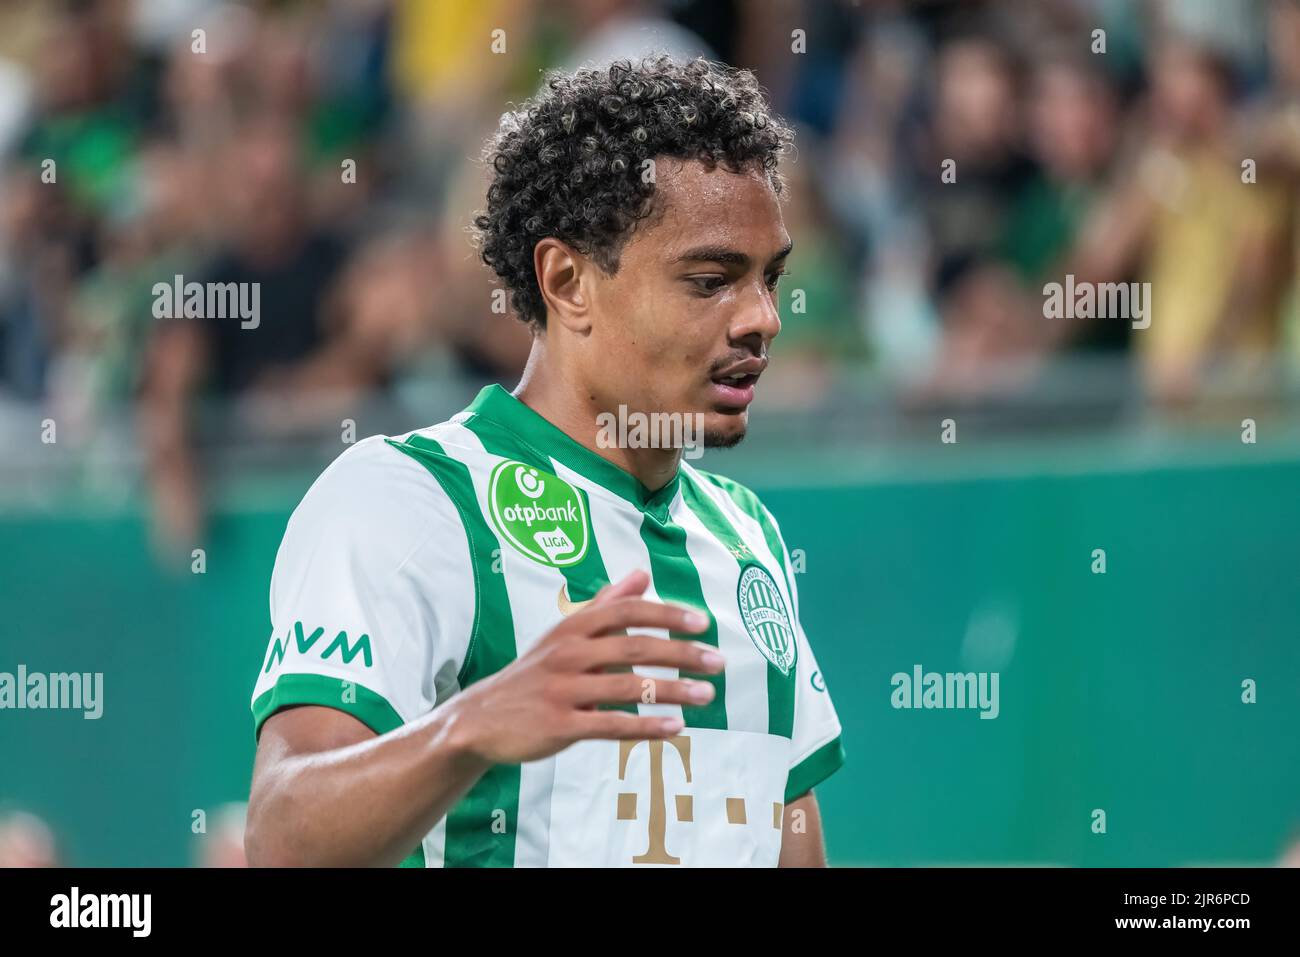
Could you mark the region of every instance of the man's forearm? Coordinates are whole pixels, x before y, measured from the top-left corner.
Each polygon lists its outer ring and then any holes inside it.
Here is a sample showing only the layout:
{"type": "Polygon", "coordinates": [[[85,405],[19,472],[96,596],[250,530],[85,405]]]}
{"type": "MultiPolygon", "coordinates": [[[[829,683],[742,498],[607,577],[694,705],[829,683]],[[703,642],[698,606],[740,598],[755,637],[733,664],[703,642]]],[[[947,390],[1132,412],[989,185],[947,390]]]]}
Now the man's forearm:
{"type": "Polygon", "coordinates": [[[813,792],[809,791],[786,807],[784,814],[782,846],[778,866],[788,868],[826,867],[827,863],[819,807],[813,792]]]}
{"type": "Polygon", "coordinates": [[[387,734],[312,753],[291,754],[285,741],[266,740],[273,717],[264,731],[250,799],[246,846],[250,864],[266,866],[393,866],[401,862],[490,766],[466,746],[455,708],[450,701],[424,717],[387,734]]]}

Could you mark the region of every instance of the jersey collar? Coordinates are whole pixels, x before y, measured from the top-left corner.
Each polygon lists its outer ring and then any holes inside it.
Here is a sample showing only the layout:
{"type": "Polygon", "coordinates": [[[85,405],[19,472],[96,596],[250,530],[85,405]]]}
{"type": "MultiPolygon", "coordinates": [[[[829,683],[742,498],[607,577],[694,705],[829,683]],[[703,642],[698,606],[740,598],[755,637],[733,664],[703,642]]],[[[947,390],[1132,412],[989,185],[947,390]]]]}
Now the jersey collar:
{"type": "Polygon", "coordinates": [[[666,521],[668,509],[676,495],[682,477],[680,468],[666,485],[657,490],[649,490],[634,476],[580,443],[522,402],[498,383],[482,389],[466,412],[494,422],[512,434],[519,443],[541,454],[552,458],[646,512],[666,521]]]}

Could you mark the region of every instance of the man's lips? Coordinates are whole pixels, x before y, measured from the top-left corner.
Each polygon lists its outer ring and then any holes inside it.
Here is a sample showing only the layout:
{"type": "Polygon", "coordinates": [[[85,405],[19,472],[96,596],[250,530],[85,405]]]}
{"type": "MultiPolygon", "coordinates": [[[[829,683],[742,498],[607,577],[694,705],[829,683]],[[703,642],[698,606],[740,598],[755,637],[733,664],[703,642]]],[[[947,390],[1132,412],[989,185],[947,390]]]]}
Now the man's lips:
{"type": "Polygon", "coordinates": [[[728,408],[744,408],[752,402],[754,395],[754,388],[767,363],[766,358],[752,357],[727,367],[711,377],[711,390],[716,405],[728,408]]]}
{"type": "Polygon", "coordinates": [[[740,376],[753,376],[757,378],[766,368],[768,362],[767,357],[751,356],[725,367],[712,375],[712,380],[717,381],[726,378],[740,376]]]}

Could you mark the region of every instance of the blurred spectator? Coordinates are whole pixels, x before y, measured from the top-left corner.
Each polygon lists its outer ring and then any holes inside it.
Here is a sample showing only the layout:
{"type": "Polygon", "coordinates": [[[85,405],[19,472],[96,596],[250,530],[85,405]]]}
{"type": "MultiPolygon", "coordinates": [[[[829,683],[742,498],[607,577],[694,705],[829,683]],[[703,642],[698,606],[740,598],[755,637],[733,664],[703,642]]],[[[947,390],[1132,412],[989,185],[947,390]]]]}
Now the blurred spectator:
{"type": "Polygon", "coordinates": [[[1293,363],[1300,355],[1300,325],[1295,322],[1297,307],[1300,303],[1300,2],[1296,0],[1274,0],[1269,4],[1268,43],[1271,84],[1260,98],[1258,108],[1246,118],[1246,155],[1257,158],[1261,176],[1276,178],[1286,191],[1279,203],[1279,213],[1286,220],[1277,257],[1268,262],[1267,280],[1279,283],[1283,287],[1284,307],[1291,323],[1293,363]]]}
{"type": "Polygon", "coordinates": [[[566,0],[574,21],[580,28],[580,38],[563,67],[569,70],[605,64],[617,59],[635,58],[651,51],[663,51],[679,59],[690,59],[700,55],[713,60],[717,56],[703,40],[667,17],[657,4],[643,0],[566,0]]]}
{"type": "Polygon", "coordinates": [[[1151,326],[1135,336],[1147,386],[1155,397],[1178,404],[1193,398],[1214,366],[1248,378],[1262,373],[1281,331],[1281,286],[1274,266],[1285,241],[1286,209],[1280,182],[1266,173],[1253,183],[1244,182],[1242,144],[1233,123],[1233,72],[1230,64],[1208,49],[1180,39],[1169,39],[1153,50],[1145,136],[1120,185],[1089,228],[1082,254],[1082,272],[1105,281],[1121,280],[1134,269],[1151,285],[1151,326]]]}
{"type": "Polygon", "coordinates": [[[242,802],[233,802],[219,807],[209,816],[206,832],[197,836],[194,853],[194,865],[203,868],[243,868],[248,866],[244,850],[244,836],[247,805],[242,802]]]}
{"type": "Polygon", "coordinates": [[[937,52],[935,114],[927,140],[917,158],[919,193],[929,229],[940,296],[947,284],[969,264],[996,257],[1006,233],[1008,210],[1031,172],[1023,147],[1022,115],[1016,71],[1010,52],[985,35],[974,35],[951,40],[937,52]]]}
{"type": "Polygon", "coordinates": [[[32,813],[23,811],[10,811],[0,816],[0,868],[48,868],[61,866],[62,862],[53,832],[44,821],[32,813]]]}
{"type": "Polygon", "coordinates": [[[1036,165],[1035,172],[1017,196],[1003,239],[1004,256],[1032,289],[1051,279],[1060,279],[1083,225],[1109,181],[1119,140],[1119,103],[1106,74],[1085,57],[1054,49],[1035,64],[1030,81],[1027,115],[1029,148],[1036,165]]]}
{"type": "MultiPolygon", "coordinates": [[[[190,401],[204,381],[220,396],[235,397],[251,392],[312,391],[322,385],[373,381],[373,374],[363,362],[351,363],[346,356],[329,368],[314,360],[330,339],[323,323],[324,304],[343,260],[343,247],[330,235],[314,230],[308,213],[302,163],[294,128],[277,118],[265,117],[242,128],[228,146],[221,167],[222,246],[202,274],[186,282],[235,284],[257,314],[196,319],[173,316],[161,321],[145,372],[145,430],[162,534],[186,547],[198,538],[201,520],[197,476],[189,430],[193,414],[190,401]]],[[[162,274],[155,281],[171,285],[174,275],[162,274]]]]}

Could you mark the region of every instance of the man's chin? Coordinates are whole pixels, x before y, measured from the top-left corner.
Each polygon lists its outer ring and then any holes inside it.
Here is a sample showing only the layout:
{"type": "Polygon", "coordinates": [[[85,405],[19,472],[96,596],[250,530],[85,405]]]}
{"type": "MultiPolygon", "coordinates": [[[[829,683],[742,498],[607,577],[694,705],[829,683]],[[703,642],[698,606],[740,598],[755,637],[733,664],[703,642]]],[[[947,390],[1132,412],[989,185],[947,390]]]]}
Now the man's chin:
{"type": "Polygon", "coordinates": [[[718,448],[722,449],[731,448],[737,445],[745,438],[746,428],[741,429],[720,431],[705,430],[703,444],[705,448],[718,448]]]}
{"type": "Polygon", "coordinates": [[[715,413],[706,417],[703,430],[703,443],[706,448],[732,448],[743,440],[747,432],[748,411],[733,414],[715,413]]]}

